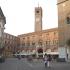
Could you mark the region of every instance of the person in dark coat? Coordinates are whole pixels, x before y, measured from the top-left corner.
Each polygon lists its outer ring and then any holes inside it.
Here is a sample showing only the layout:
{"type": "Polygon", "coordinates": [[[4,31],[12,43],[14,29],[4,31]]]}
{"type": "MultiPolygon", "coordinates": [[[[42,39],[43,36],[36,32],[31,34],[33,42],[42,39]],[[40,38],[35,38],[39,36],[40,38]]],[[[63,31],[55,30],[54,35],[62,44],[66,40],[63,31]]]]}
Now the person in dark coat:
{"type": "Polygon", "coordinates": [[[50,67],[51,55],[48,55],[47,58],[47,66],[50,67]]]}
{"type": "Polygon", "coordinates": [[[47,54],[45,54],[44,57],[44,62],[46,68],[47,66],[47,54]]]}

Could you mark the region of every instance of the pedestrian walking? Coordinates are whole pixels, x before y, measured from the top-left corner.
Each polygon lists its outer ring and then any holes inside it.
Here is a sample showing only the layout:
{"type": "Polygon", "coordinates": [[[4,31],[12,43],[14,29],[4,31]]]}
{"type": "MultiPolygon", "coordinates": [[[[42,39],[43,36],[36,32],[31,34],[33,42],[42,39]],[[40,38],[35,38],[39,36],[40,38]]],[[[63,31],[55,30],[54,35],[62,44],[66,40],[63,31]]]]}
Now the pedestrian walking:
{"type": "Polygon", "coordinates": [[[47,67],[50,67],[51,56],[50,53],[47,57],[47,67]]]}
{"type": "Polygon", "coordinates": [[[21,59],[21,55],[19,53],[18,57],[19,61],[21,59]]]}
{"type": "Polygon", "coordinates": [[[48,58],[47,60],[47,54],[45,54],[44,57],[44,62],[46,68],[47,66],[47,62],[48,58]]]}

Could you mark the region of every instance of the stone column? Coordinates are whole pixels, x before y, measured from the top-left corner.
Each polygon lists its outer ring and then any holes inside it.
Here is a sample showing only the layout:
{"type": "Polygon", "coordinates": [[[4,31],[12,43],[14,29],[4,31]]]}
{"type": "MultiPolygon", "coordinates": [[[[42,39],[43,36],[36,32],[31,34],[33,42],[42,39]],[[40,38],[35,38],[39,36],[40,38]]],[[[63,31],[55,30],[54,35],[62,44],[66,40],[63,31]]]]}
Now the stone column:
{"type": "Polygon", "coordinates": [[[70,47],[67,48],[68,52],[68,56],[66,57],[68,57],[68,61],[70,61],[70,47]]]}

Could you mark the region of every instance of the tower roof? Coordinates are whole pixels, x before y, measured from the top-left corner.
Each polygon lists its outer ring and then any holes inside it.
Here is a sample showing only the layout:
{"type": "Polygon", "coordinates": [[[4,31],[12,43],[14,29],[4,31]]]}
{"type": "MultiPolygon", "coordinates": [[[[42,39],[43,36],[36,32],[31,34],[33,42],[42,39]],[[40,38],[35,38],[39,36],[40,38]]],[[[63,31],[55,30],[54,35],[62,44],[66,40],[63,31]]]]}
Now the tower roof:
{"type": "Polygon", "coordinates": [[[5,18],[5,17],[2,11],[1,6],[0,8],[0,18],[5,18]]]}
{"type": "Polygon", "coordinates": [[[2,11],[1,6],[0,8],[0,19],[3,19],[5,24],[6,24],[6,19],[2,11]]]}

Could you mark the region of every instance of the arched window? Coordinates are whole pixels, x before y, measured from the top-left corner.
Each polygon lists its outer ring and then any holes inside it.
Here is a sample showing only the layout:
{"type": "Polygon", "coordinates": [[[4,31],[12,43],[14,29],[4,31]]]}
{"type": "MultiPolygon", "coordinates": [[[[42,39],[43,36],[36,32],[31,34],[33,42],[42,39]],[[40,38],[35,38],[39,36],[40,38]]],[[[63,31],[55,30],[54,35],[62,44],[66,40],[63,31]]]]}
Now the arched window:
{"type": "Polygon", "coordinates": [[[35,42],[32,42],[33,47],[35,44],[35,42]]]}
{"type": "Polygon", "coordinates": [[[0,23],[0,27],[1,29],[1,25],[0,23]]]}
{"type": "Polygon", "coordinates": [[[40,39],[39,38],[38,44],[42,46],[42,42],[44,42],[40,39]]]}
{"type": "Polygon", "coordinates": [[[70,24],[70,17],[67,17],[66,20],[67,20],[67,24],[70,24]]]}
{"type": "Polygon", "coordinates": [[[41,48],[39,48],[38,51],[38,53],[43,53],[43,49],[41,48]]]}

